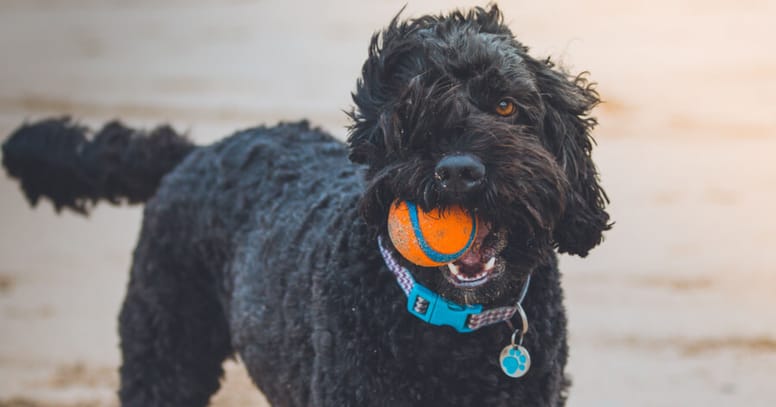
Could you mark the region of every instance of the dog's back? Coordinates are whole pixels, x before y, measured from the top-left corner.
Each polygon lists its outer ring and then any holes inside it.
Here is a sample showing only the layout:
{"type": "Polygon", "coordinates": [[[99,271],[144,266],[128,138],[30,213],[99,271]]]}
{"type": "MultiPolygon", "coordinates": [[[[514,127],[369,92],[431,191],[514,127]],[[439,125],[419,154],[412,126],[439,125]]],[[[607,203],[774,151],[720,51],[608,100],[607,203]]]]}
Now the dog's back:
{"type": "Polygon", "coordinates": [[[18,178],[32,205],[42,197],[50,199],[57,209],[68,208],[85,215],[97,200],[137,203],[147,201],[141,234],[134,254],[128,290],[120,315],[120,330],[123,359],[120,397],[124,406],[151,406],[162,400],[169,405],[205,405],[219,385],[222,361],[237,350],[245,350],[244,358],[251,358],[252,375],[281,404],[308,404],[308,392],[288,393],[286,386],[309,389],[310,375],[291,375],[278,364],[299,358],[312,330],[309,300],[312,293],[311,270],[328,261],[332,250],[318,250],[316,244],[325,246],[346,234],[356,216],[354,204],[363,188],[358,166],[348,162],[346,145],[304,122],[246,129],[210,146],[197,147],[165,126],[150,132],[134,131],[114,121],[90,138],[87,129],[67,119],[50,119],[20,127],[3,145],[3,161],[9,175],[18,178]],[[233,339],[230,327],[238,334],[233,339]]]}

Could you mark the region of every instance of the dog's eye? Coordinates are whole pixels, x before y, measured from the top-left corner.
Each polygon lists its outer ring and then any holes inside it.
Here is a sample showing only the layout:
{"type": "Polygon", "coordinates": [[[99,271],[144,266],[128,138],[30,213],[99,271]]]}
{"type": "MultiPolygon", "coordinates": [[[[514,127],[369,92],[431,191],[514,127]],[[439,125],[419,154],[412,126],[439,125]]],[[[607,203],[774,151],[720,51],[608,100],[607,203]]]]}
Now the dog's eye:
{"type": "Polygon", "coordinates": [[[514,101],[507,99],[501,99],[496,106],[495,112],[499,115],[505,117],[513,115],[517,112],[517,107],[514,101]]]}

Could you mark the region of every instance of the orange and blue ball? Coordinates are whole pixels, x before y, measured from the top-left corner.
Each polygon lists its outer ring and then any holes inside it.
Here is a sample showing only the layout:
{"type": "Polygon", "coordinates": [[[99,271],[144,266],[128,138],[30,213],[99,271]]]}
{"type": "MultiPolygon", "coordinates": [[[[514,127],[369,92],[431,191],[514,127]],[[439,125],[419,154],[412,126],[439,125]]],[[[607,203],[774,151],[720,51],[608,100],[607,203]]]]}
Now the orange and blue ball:
{"type": "Polygon", "coordinates": [[[412,202],[397,200],[390,207],[388,218],[388,232],[393,245],[404,258],[415,264],[426,267],[440,266],[458,259],[470,248],[477,234],[478,223],[477,216],[458,206],[454,206],[443,209],[435,208],[427,212],[423,210],[412,202]]]}

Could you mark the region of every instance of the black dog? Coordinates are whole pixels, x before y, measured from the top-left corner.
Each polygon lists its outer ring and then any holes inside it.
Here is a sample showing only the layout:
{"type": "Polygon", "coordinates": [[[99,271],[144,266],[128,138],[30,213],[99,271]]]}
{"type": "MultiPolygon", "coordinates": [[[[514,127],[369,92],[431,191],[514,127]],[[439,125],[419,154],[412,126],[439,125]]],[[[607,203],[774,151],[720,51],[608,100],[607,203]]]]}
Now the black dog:
{"type": "Polygon", "coordinates": [[[3,162],[10,175],[18,178],[32,205],[45,195],[59,208],[68,207],[84,213],[98,200],[148,202],[120,320],[122,358],[120,399],[125,406],[202,406],[218,388],[224,359],[238,354],[271,404],[281,406],[557,406],[565,402],[566,320],[555,251],[585,256],[609,227],[605,196],[592,161],[590,129],[597,123],[588,115],[599,99],[584,77],[569,77],[548,61],[535,60],[504,24],[497,7],[401,21],[394,19],[382,33],[374,36],[354,96],[355,105],[347,146],[304,122],[244,130],[212,146],[196,147],[166,126],[144,133],[113,122],[87,140],[88,130],[62,118],[22,126],[3,146],[3,162]],[[386,233],[387,212],[395,199],[410,200],[423,210],[461,205],[483,221],[474,244],[462,258],[441,268],[415,266],[397,255],[386,233]]]}

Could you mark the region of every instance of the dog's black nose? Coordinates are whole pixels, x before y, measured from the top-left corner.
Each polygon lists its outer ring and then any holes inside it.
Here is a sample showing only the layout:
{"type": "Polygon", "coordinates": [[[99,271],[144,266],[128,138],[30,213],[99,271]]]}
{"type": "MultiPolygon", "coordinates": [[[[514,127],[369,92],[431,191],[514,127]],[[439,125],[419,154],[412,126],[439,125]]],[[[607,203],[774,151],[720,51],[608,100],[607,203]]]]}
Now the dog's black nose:
{"type": "Polygon", "coordinates": [[[474,191],[484,184],[486,168],[478,158],[470,154],[454,154],[446,156],[439,161],[435,168],[435,177],[439,186],[445,191],[456,193],[466,193],[474,191]]]}

